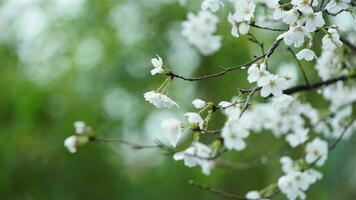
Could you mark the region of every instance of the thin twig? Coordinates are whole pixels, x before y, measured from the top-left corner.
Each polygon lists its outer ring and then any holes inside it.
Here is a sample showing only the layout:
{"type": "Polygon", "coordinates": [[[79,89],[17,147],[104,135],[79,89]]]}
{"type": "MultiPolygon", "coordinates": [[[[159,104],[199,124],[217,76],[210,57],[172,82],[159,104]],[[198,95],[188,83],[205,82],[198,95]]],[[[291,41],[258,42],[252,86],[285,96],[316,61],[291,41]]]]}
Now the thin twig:
{"type": "Polygon", "coordinates": [[[132,142],[119,139],[108,139],[98,138],[94,136],[92,136],[90,137],[90,141],[91,141],[99,143],[119,144],[123,144],[132,147],[134,149],[139,149],[156,148],[161,148],[165,146],[161,144],[151,145],[145,145],[139,144],[132,142]]]}
{"type": "Polygon", "coordinates": [[[233,194],[220,190],[216,188],[211,187],[198,183],[193,180],[189,180],[188,183],[189,184],[196,187],[200,188],[200,189],[208,191],[216,194],[230,199],[247,200],[245,197],[239,195],[233,194]]]}
{"type": "Polygon", "coordinates": [[[275,28],[265,27],[255,24],[250,23],[249,25],[255,28],[267,30],[271,31],[282,32],[287,31],[289,30],[275,28]]]}
{"type": "Polygon", "coordinates": [[[227,68],[222,68],[222,71],[213,74],[201,76],[201,77],[190,78],[182,76],[182,75],[175,74],[174,72],[170,71],[164,74],[167,76],[171,77],[171,79],[176,78],[181,79],[187,81],[198,81],[216,77],[222,76],[227,73],[238,69],[242,69],[251,65],[261,59],[267,57],[267,58],[271,56],[275,50],[279,45],[282,39],[279,39],[274,42],[268,51],[268,52],[246,63],[238,66],[227,68]]]}
{"type": "Polygon", "coordinates": [[[329,151],[334,149],[339,142],[341,141],[348,129],[353,123],[355,120],[355,118],[354,118],[347,123],[339,137],[337,139],[336,138],[334,142],[329,145],[329,151]]]}
{"type": "Polygon", "coordinates": [[[298,58],[297,58],[295,53],[289,46],[287,49],[291,54],[296,61],[302,73],[304,79],[307,86],[309,86],[309,82],[305,71],[304,70],[302,65],[298,58]]]}

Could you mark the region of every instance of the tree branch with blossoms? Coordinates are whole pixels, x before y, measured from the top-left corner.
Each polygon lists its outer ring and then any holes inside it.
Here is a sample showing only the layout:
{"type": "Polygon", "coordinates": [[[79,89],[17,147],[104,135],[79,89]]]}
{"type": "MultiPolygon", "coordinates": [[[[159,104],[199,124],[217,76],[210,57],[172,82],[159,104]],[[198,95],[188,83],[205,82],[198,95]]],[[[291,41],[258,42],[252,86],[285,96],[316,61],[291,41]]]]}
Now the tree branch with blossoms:
{"type": "MultiPolygon", "coordinates": [[[[231,25],[231,31],[225,37],[246,38],[260,47],[262,54],[243,64],[230,67],[219,67],[220,71],[195,77],[187,77],[176,73],[166,65],[159,55],[151,59],[152,66],[151,75],[165,78],[157,89],[144,93],[144,99],[158,109],[180,109],[180,105],[168,95],[169,87],[178,79],[191,82],[198,81],[208,81],[213,78],[221,77],[238,70],[247,72],[247,82],[252,86],[246,89],[238,88],[235,96],[227,97],[219,102],[210,102],[199,98],[192,101],[194,110],[184,114],[185,121],[169,118],[160,123],[168,141],[168,145],[158,141],[151,145],[145,145],[118,139],[106,139],[97,137],[84,122],[75,122],[75,135],[68,137],[64,142],[69,151],[73,153],[80,147],[89,142],[127,145],[135,149],[157,148],[172,156],[175,161],[183,161],[186,167],[200,166],[203,174],[210,175],[217,166],[246,170],[264,163],[259,158],[250,163],[239,163],[224,159],[224,154],[229,151],[237,153],[248,150],[247,140],[250,135],[261,132],[271,133],[271,137],[285,139],[286,148],[291,151],[298,147],[304,149],[304,153],[296,160],[286,155],[288,151],[281,151],[273,156],[279,156],[283,175],[266,187],[260,190],[253,188],[244,195],[233,194],[189,180],[191,185],[227,198],[248,200],[271,199],[281,193],[291,200],[307,198],[305,192],[323,176],[321,172],[315,169],[324,166],[330,152],[340,141],[349,139],[356,130],[355,111],[353,107],[356,101],[356,62],[353,56],[356,51],[355,29],[346,30],[334,23],[332,19],[342,13],[354,11],[355,4],[349,0],[288,0],[283,2],[276,0],[262,0],[258,2],[251,0],[202,0],[200,10],[196,12],[189,12],[186,20],[182,24],[182,34],[190,44],[200,52],[202,56],[211,56],[222,48],[222,36],[216,33],[221,19],[216,13],[223,9],[229,9],[229,13],[223,20],[231,25]],[[296,61],[304,79],[304,84],[297,85],[297,74],[290,73],[284,74],[274,73],[269,65],[272,56],[281,59],[275,52],[283,44],[296,61]],[[317,109],[309,102],[301,100],[297,94],[317,90],[319,95],[330,104],[326,107],[317,109]],[[270,47],[265,49],[265,42],[250,31],[250,27],[268,34],[278,33],[270,47]],[[223,113],[226,119],[220,129],[209,129],[217,111],[223,113]],[[319,77],[314,81],[304,68],[304,62],[313,67],[319,77]],[[188,147],[183,145],[182,141],[185,134],[193,135],[188,147]],[[210,143],[204,143],[206,135],[211,135],[214,140],[210,143]],[[264,9],[262,14],[255,11],[260,7],[264,9]],[[332,113],[325,117],[321,115],[326,111],[332,113]]],[[[269,159],[270,155],[266,154],[263,158],[269,159]]],[[[282,62],[272,65],[279,65],[282,69],[282,62]]]]}

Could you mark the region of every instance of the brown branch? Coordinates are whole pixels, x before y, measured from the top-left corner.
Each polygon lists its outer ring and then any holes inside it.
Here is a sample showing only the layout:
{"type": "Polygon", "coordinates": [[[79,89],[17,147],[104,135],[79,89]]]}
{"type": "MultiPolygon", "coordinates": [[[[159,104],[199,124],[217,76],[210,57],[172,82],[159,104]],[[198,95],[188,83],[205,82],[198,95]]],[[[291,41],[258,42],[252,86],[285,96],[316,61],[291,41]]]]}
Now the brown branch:
{"type": "Polygon", "coordinates": [[[353,51],[356,52],[356,46],[351,43],[351,42],[346,39],[342,37],[341,36],[340,40],[353,51]]]}
{"type": "Polygon", "coordinates": [[[289,30],[275,28],[265,27],[252,23],[249,24],[249,25],[255,28],[266,30],[280,32],[288,31],[289,30]]]}
{"type": "Polygon", "coordinates": [[[317,89],[321,87],[327,86],[335,83],[339,81],[343,81],[356,78],[356,74],[352,74],[354,75],[345,75],[338,77],[315,83],[308,85],[301,85],[290,88],[283,91],[284,94],[291,94],[303,91],[308,91],[317,89]]]}

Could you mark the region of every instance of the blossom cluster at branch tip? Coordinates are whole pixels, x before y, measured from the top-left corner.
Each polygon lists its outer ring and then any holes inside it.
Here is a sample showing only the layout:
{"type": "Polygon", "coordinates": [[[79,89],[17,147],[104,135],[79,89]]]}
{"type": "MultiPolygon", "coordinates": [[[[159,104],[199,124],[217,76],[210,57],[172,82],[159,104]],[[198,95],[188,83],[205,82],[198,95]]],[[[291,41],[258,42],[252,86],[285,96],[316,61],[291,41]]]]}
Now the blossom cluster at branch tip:
{"type": "Polygon", "coordinates": [[[83,145],[89,141],[89,136],[88,134],[90,130],[90,126],[89,128],[84,122],[80,121],[75,121],[77,122],[74,122],[75,135],[70,136],[66,138],[64,142],[64,146],[67,148],[70,153],[74,153],[77,152],[78,147],[82,146],[83,145]]]}

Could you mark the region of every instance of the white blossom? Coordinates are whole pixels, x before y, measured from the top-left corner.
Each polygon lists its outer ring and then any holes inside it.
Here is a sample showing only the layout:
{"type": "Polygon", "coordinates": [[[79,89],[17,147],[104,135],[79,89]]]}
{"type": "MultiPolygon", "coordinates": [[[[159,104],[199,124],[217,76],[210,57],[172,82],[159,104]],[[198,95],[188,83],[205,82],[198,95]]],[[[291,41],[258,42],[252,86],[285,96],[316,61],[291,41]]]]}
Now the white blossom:
{"type": "Polygon", "coordinates": [[[210,147],[204,144],[197,142],[185,150],[181,152],[178,152],[173,155],[173,157],[176,161],[179,160],[184,160],[184,164],[188,167],[193,167],[199,165],[201,166],[202,170],[202,172],[206,175],[210,175],[211,171],[212,170],[214,166],[214,162],[210,159],[212,155],[212,151],[210,147]]]}
{"type": "Polygon", "coordinates": [[[149,102],[155,106],[155,107],[160,108],[171,108],[174,106],[176,106],[178,108],[179,108],[178,104],[172,100],[172,99],[165,95],[164,94],[158,93],[154,91],[152,91],[144,93],[144,96],[145,100],[149,102]]]}
{"type": "Polygon", "coordinates": [[[75,121],[74,123],[75,133],[78,134],[83,134],[86,130],[86,126],[85,122],[81,121],[75,121]]]}
{"type": "Polygon", "coordinates": [[[168,119],[162,122],[161,121],[161,126],[167,136],[168,139],[173,147],[177,147],[176,146],[179,140],[182,135],[181,126],[182,128],[181,122],[175,119],[168,119]]]}
{"type": "Polygon", "coordinates": [[[346,9],[351,5],[349,5],[351,1],[352,0],[330,0],[328,4],[325,7],[326,10],[331,13],[335,13],[333,14],[340,12],[342,10],[346,9]]]}
{"type": "Polygon", "coordinates": [[[340,35],[339,35],[337,30],[333,28],[329,28],[328,31],[328,33],[324,36],[322,40],[323,48],[328,49],[330,50],[341,46],[342,44],[342,42],[340,40],[340,35]]]}
{"type": "Polygon", "coordinates": [[[244,140],[245,139],[249,136],[249,132],[245,129],[245,125],[242,123],[240,119],[236,117],[233,117],[228,119],[223,128],[221,134],[224,139],[224,145],[229,149],[233,149],[239,151],[240,151],[246,148],[246,144],[244,140]]]}
{"type": "Polygon", "coordinates": [[[184,115],[188,118],[188,122],[193,125],[199,125],[197,126],[201,129],[199,130],[203,130],[204,121],[198,113],[193,112],[189,112],[184,115]]]}
{"type": "Polygon", "coordinates": [[[225,5],[219,0],[203,0],[201,4],[201,9],[205,11],[208,10],[212,10],[210,11],[215,12],[219,10],[221,6],[225,5]]]}
{"type": "Polygon", "coordinates": [[[304,43],[304,39],[305,37],[308,33],[305,27],[300,25],[296,25],[298,26],[290,26],[289,30],[286,32],[280,35],[278,38],[283,38],[285,44],[290,45],[294,44],[294,47],[299,47],[304,43]]]}
{"type": "Polygon", "coordinates": [[[206,106],[206,102],[200,99],[197,99],[193,100],[192,104],[193,104],[195,108],[200,109],[204,108],[206,106]]]}
{"type": "Polygon", "coordinates": [[[322,140],[319,138],[315,138],[312,142],[308,143],[306,147],[306,154],[305,158],[306,162],[310,164],[316,162],[314,163],[318,166],[322,166],[325,162],[327,158],[328,154],[328,144],[327,142],[322,140]]]}
{"type": "Polygon", "coordinates": [[[248,78],[247,78],[250,83],[257,82],[257,85],[260,86],[265,85],[267,82],[268,76],[271,74],[266,70],[266,66],[264,63],[259,66],[256,64],[251,65],[248,70],[248,78]]]}
{"type": "Polygon", "coordinates": [[[287,80],[276,75],[272,75],[272,74],[267,76],[266,83],[264,83],[260,86],[262,86],[261,91],[261,95],[262,97],[266,97],[270,95],[278,96],[282,95],[284,89],[286,89],[286,84],[287,80]]]}
{"type": "Polygon", "coordinates": [[[305,24],[306,29],[310,32],[313,32],[319,28],[323,27],[325,24],[325,22],[323,18],[322,13],[321,11],[318,12],[309,14],[307,18],[305,24]]]}
{"type": "Polygon", "coordinates": [[[188,42],[195,46],[203,55],[211,55],[220,49],[221,45],[221,36],[213,35],[217,28],[217,24],[219,20],[217,16],[212,13],[208,11],[201,11],[196,15],[193,13],[188,13],[188,17],[187,21],[183,22],[182,25],[183,27],[182,34],[187,38],[188,42]]]}
{"type": "Polygon", "coordinates": [[[259,192],[257,191],[250,191],[244,196],[249,200],[264,200],[260,198],[262,197],[261,196],[259,192]]]}
{"type": "Polygon", "coordinates": [[[317,0],[291,0],[291,4],[295,6],[296,6],[296,8],[300,11],[305,14],[309,14],[313,12],[313,10],[311,6],[312,1],[313,2],[313,6],[316,6],[317,4],[318,3],[317,0]],[[316,2],[316,5],[315,4],[316,2]]]}
{"type": "Polygon", "coordinates": [[[74,136],[71,136],[65,139],[64,144],[66,148],[67,148],[69,152],[74,153],[77,151],[77,136],[73,135],[74,136]]]}
{"type": "Polygon", "coordinates": [[[164,72],[163,67],[163,62],[161,57],[157,55],[157,58],[153,58],[152,57],[151,62],[154,67],[155,68],[151,70],[151,75],[160,74],[162,74],[164,72]]]}
{"type": "Polygon", "coordinates": [[[307,141],[308,137],[309,129],[297,129],[292,133],[287,135],[286,138],[286,139],[290,146],[294,148],[295,147],[301,144],[302,144],[307,141]]]}
{"type": "Polygon", "coordinates": [[[309,61],[314,60],[312,59],[316,58],[316,56],[314,52],[311,50],[306,48],[300,51],[296,54],[297,59],[300,60],[305,59],[303,60],[309,61]]]}

